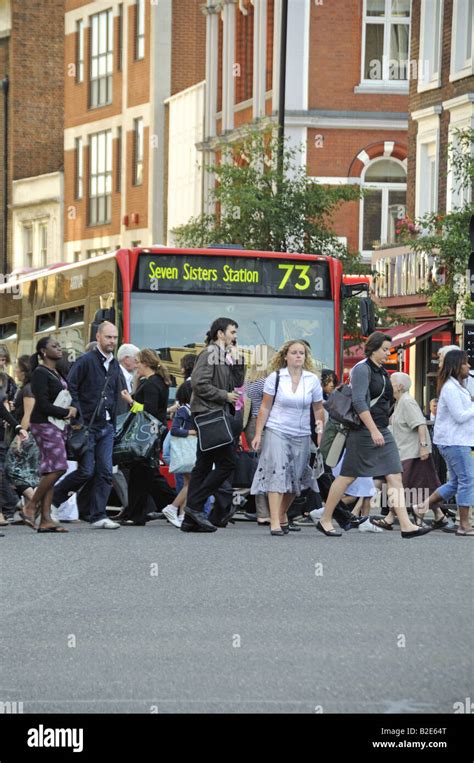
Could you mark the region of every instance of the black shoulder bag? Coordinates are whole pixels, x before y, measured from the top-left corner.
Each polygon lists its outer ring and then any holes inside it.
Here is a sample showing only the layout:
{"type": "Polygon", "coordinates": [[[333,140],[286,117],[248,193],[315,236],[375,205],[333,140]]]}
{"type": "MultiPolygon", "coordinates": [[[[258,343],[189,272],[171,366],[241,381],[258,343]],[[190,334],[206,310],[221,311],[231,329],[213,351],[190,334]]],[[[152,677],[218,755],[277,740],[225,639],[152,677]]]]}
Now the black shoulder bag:
{"type": "Polygon", "coordinates": [[[66,452],[68,460],[78,461],[84,456],[88,449],[89,445],[89,432],[94,422],[105,399],[105,394],[109,379],[109,375],[107,371],[104,384],[102,389],[99,401],[87,426],[80,424],[70,426],[66,442],[66,452]]]}

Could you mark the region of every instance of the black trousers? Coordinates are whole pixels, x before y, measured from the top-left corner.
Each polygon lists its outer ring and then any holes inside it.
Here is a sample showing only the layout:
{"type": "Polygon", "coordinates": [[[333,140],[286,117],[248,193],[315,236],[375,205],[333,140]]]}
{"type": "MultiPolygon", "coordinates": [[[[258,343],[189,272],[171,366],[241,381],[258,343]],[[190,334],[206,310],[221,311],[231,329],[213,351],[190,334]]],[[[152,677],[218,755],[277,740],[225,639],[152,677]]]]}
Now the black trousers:
{"type": "MultiPolygon", "coordinates": [[[[331,486],[335,479],[330,468],[325,465],[325,472],[318,479],[318,485],[323,502],[326,502],[331,486]]],[[[334,512],[334,517],[338,524],[342,527],[351,521],[351,512],[347,509],[341,500],[337,505],[334,512]]]]}
{"type": "Polygon", "coordinates": [[[187,500],[187,506],[194,510],[203,512],[206,500],[209,496],[215,494],[218,489],[231,475],[235,468],[236,460],[235,447],[233,443],[205,452],[201,451],[198,443],[196,462],[191,474],[187,500]]]}
{"type": "Polygon", "coordinates": [[[156,510],[160,511],[174,500],[176,493],[169,485],[166,480],[158,471],[146,464],[137,463],[131,466],[129,476],[128,499],[128,506],[124,512],[123,519],[129,519],[138,522],[143,523],[147,521],[147,515],[150,511],[150,507],[148,503],[148,498],[150,495],[156,506],[156,510]]]}

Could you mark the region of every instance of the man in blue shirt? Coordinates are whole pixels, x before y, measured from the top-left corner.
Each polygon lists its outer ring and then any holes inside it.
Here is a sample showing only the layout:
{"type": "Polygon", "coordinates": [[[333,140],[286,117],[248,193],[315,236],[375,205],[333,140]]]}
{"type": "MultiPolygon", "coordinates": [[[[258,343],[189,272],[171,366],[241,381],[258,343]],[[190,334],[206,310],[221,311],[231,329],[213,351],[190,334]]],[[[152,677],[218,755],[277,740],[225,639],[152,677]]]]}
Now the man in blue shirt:
{"type": "Polygon", "coordinates": [[[54,489],[53,504],[58,506],[81,488],[81,504],[89,506],[91,527],[101,529],[116,529],[121,526],[107,517],[106,508],[112,485],[112,454],[117,403],[121,388],[119,363],[114,357],[113,352],[117,344],[118,336],[117,328],[111,323],[105,322],[98,327],[96,349],[81,356],[73,365],[68,376],[68,384],[72,399],[72,405],[77,408],[79,417],[88,428],[92,418],[95,418],[89,430],[89,448],[79,463],[77,469],[62,480],[54,489]]]}

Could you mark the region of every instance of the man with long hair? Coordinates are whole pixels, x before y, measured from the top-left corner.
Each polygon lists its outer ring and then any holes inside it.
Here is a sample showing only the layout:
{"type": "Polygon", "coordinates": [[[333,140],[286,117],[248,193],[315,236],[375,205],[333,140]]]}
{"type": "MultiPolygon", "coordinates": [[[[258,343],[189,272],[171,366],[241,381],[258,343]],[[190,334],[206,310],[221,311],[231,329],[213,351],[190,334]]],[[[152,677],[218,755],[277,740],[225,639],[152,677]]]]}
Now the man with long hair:
{"type": "MultiPolygon", "coordinates": [[[[199,415],[212,412],[228,417],[233,415],[235,411],[234,406],[240,395],[234,389],[243,385],[245,373],[245,365],[236,354],[237,334],[238,324],[232,319],[223,317],[215,320],[206,335],[206,346],[197,359],[191,377],[192,392],[191,411],[198,427],[199,415]]],[[[202,449],[200,439],[198,439],[196,463],[191,474],[184,519],[180,529],[186,532],[198,531],[205,532],[213,532],[220,526],[225,526],[225,517],[216,517],[213,524],[204,514],[204,504],[231,475],[235,467],[235,450],[233,440],[208,450],[202,449]]]]}

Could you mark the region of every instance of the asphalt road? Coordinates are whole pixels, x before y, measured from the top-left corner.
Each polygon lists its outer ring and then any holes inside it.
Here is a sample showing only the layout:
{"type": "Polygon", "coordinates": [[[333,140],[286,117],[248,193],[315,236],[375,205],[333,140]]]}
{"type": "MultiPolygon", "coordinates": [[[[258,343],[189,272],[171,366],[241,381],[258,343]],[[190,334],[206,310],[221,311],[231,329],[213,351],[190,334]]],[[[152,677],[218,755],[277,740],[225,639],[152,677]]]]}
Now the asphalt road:
{"type": "Polygon", "coordinates": [[[8,527],[0,540],[1,624],[1,700],[23,702],[24,713],[272,712],[453,713],[453,704],[473,695],[473,540],[435,532],[418,540],[402,540],[398,532],[364,533],[352,530],[339,539],[325,538],[310,526],[284,537],[270,537],[268,530],[243,522],[212,534],[184,534],[160,519],[143,528],[124,528],[114,531],[92,530],[86,524],[70,525],[68,536],[38,535],[26,527],[8,527]]]}

